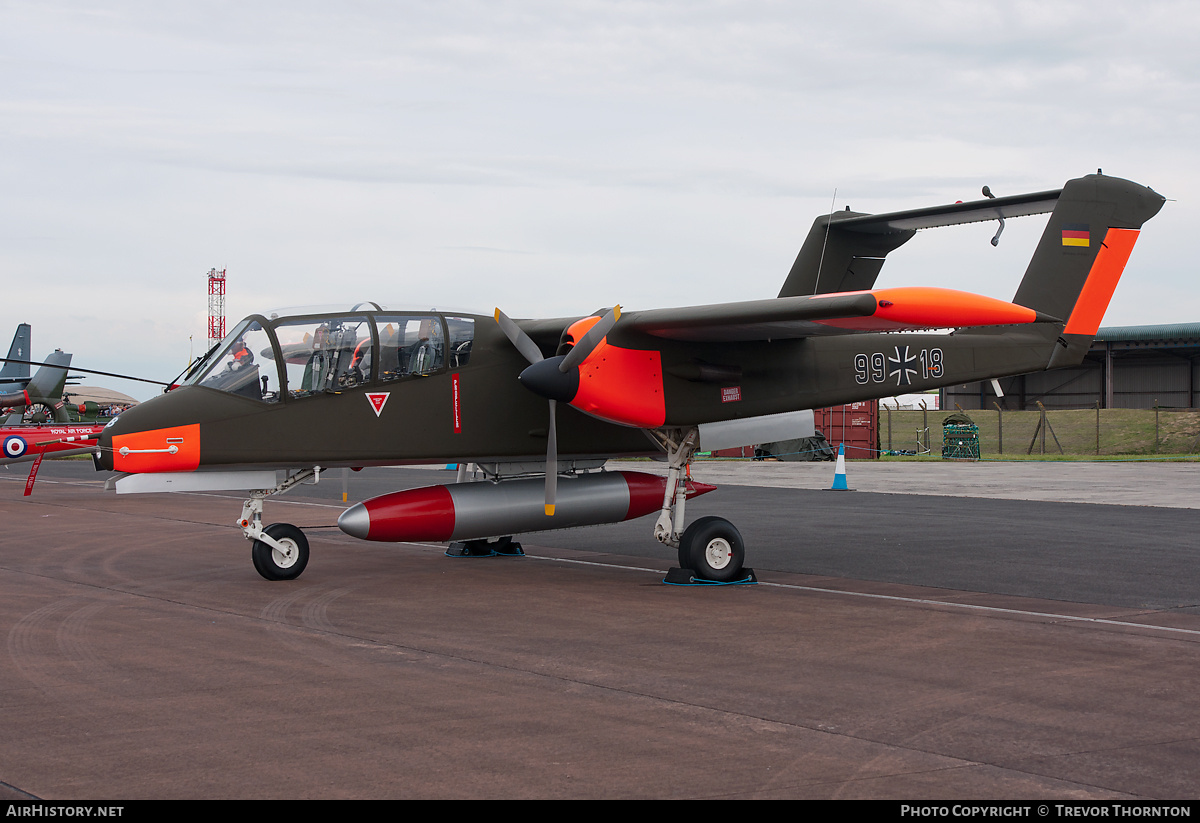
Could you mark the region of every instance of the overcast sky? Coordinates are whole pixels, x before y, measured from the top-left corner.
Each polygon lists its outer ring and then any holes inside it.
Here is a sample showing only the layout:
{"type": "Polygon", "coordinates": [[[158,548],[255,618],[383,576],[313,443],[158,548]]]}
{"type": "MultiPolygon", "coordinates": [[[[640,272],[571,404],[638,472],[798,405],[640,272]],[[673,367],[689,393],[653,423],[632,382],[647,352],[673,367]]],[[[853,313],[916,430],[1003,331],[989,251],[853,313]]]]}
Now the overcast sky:
{"type": "MultiPolygon", "coordinates": [[[[770,297],[776,294],[814,217],[834,207],[876,212],[977,198],[984,183],[999,195],[1049,189],[1097,169],[1151,186],[1173,201],[1146,226],[1104,325],[1200,322],[1200,291],[1189,243],[1199,220],[1195,151],[1200,142],[1200,5],[1182,2],[572,2],[73,2],[0,0],[0,258],[4,287],[0,329],[5,348],[17,323],[31,322],[35,356],[62,346],[82,366],[170,379],[206,346],[207,270],[228,270],[228,321],[272,307],[374,300],[392,307],[504,309],[513,317],[579,315],[619,302],[629,310],[770,297]]],[[[1011,299],[1046,218],[1011,220],[998,249],[990,246],[993,225],[925,231],[889,259],[878,285],[943,285],[1011,299]]],[[[155,390],[92,378],[145,399],[155,390]]]]}

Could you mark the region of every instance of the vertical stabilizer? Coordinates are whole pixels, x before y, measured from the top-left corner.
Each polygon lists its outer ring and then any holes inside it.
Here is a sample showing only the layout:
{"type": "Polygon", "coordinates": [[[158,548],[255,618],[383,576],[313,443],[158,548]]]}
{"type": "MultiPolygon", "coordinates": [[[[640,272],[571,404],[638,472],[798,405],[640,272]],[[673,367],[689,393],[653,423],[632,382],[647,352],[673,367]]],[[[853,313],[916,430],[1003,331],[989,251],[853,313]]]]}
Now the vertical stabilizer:
{"type": "Polygon", "coordinates": [[[7,383],[23,383],[27,381],[30,375],[30,368],[28,362],[20,363],[11,361],[29,361],[30,357],[31,325],[23,323],[18,326],[13,338],[7,357],[9,362],[5,362],[0,370],[0,384],[7,383]]]}
{"type": "Polygon", "coordinates": [[[1151,189],[1123,179],[1104,176],[1100,173],[1072,180],[1065,185],[1013,302],[1062,319],[1061,332],[1046,364],[1047,370],[1081,363],[1099,327],[1144,222],[1156,215],[1166,200],[1151,189]]]}
{"type": "Polygon", "coordinates": [[[897,230],[880,233],[848,230],[839,224],[852,218],[868,216],[855,212],[845,211],[817,217],[777,297],[801,296],[872,289],[888,254],[916,235],[914,230],[897,230]]]}
{"type": "Polygon", "coordinates": [[[62,398],[65,386],[68,368],[72,359],[72,355],[58,350],[46,357],[43,366],[34,374],[25,390],[31,404],[43,404],[53,411],[54,422],[69,422],[69,417],[65,410],[62,398]]]}
{"type": "Polygon", "coordinates": [[[1064,187],[1013,302],[1062,319],[1065,334],[1093,337],[1099,326],[1143,223],[1157,214],[1166,200],[1153,190],[1126,180],[1096,174],[1069,181],[1064,187]]]}

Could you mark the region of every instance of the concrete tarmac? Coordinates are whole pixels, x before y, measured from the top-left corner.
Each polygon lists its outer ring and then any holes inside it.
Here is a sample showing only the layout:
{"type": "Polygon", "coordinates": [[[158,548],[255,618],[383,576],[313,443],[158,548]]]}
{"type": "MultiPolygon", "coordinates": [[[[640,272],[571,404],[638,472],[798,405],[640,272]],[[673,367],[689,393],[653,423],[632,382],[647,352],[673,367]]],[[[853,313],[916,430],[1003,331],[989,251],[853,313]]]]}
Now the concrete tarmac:
{"type": "MultiPolygon", "coordinates": [[[[705,464],[696,476],[726,486],[689,507],[689,516],[720,512],[742,528],[761,584],[747,587],[671,587],[660,583],[672,555],[648,539],[652,520],[525,537],[526,558],[451,559],[437,545],[364,543],[330,528],[342,508],[340,476],[267,503],[267,518],[305,527],[313,549],[308,571],[297,581],[269,583],[252,571],[248,545],[232,525],[241,508],[236,493],[118,496],[103,491],[87,463],[46,464],[31,498],[22,498],[24,471],[0,472],[0,621],[7,657],[0,679],[0,797],[56,799],[351,797],[581,797],[1008,799],[1180,799],[1200,795],[1200,699],[1192,683],[1200,656],[1195,506],[1161,501],[1194,499],[1195,464],[1123,464],[1101,503],[1058,498],[1104,488],[1072,464],[1014,464],[1035,478],[986,473],[974,482],[962,464],[850,464],[851,493],[827,492],[832,464],[735,464],[751,483],[722,480],[705,464]],[[1125,505],[1121,484],[1164,491],[1153,505],[1125,505]],[[1050,498],[998,499],[1007,488],[1036,486],[1050,498]]],[[[450,479],[429,469],[380,469],[350,475],[350,500],[396,488],[450,479]]]]}
{"type": "MultiPolygon", "coordinates": [[[[999,499],[1186,508],[1200,508],[1200,462],[982,462],[933,460],[926,462],[848,461],[847,475],[856,491],[999,499]]],[[[717,485],[744,485],[779,488],[830,489],[834,464],[827,462],[792,463],[739,460],[715,460],[696,464],[696,477],[717,485]]],[[[666,475],[666,466],[648,461],[610,462],[610,467],[649,470],[666,475]]]]}

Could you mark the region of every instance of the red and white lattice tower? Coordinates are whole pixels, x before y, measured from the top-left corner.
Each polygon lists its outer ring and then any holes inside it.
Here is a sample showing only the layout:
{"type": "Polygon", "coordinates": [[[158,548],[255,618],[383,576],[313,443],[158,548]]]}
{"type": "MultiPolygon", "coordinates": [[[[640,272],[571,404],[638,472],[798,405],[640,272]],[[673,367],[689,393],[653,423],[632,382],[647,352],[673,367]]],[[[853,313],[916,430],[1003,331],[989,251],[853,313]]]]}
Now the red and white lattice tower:
{"type": "Polygon", "coordinates": [[[219,271],[214,268],[208,274],[208,343],[210,348],[224,338],[226,332],[225,299],[226,273],[224,269],[219,271]]]}

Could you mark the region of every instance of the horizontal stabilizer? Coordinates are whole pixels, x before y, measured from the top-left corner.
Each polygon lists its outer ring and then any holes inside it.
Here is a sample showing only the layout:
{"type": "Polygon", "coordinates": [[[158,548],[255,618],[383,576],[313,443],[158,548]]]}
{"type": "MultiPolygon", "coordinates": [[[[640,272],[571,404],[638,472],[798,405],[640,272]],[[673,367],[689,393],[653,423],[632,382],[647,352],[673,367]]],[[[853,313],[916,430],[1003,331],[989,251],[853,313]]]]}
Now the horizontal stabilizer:
{"type": "Polygon", "coordinates": [[[917,230],[938,227],[1010,218],[1052,212],[1062,190],[1052,190],[888,213],[866,214],[847,211],[833,213],[816,218],[779,294],[779,298],[828,293],[839,293],[873,288],[888,254],[912,238],[917,230]]]}
{"type": "Polygon", "coordinates": [[[897,212],[849,217],[834,224],[838,229],[871,234],[879,234],[949,226],[1052,212],[1062,190],[1052,190],[1042,192],[993,198],[897,212]]]}

